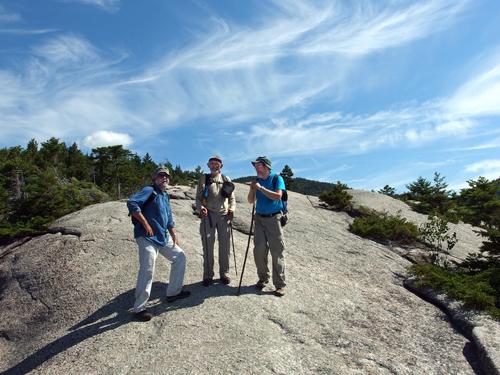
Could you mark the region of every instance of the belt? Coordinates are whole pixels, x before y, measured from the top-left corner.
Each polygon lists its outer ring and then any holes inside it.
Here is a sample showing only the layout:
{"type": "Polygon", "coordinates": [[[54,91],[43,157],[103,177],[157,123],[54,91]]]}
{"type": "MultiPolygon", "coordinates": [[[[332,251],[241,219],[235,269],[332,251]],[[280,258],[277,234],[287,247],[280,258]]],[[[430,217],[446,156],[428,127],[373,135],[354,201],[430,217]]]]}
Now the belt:
{"type": "Polygon", "coordinates": [[[258,216],[268,218],[273,217],[281,213],[279,210],[278,212],[277,212],[270,214],[261,214],[257,213],[258,216]]]}

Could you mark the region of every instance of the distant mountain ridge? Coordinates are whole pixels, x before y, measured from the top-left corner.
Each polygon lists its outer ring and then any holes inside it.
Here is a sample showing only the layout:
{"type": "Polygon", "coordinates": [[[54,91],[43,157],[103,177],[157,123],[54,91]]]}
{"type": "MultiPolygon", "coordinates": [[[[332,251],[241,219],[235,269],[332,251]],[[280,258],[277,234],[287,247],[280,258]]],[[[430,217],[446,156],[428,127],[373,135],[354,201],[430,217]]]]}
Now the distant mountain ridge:
{"type": "MultiPolygon", "coordinates": [[[[334,183],[322,182],[298,177],[293,179],[293,184],[289,190],[302,194],[307,195],[318,196],[322,193],[331,190],[335,184],[334,183]]],[[[250,182],[254,180],[256,176],[246,176],[233,179],[233,181],[243,183],[250,182]]]]}

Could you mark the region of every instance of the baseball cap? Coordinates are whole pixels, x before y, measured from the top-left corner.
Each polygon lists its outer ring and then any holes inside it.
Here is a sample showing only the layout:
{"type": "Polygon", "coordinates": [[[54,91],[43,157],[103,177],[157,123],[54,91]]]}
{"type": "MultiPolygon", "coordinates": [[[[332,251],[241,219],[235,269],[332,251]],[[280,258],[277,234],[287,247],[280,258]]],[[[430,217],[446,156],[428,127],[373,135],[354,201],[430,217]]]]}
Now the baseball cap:
{"type": "Polygon", "coordinates": [[[153,178],[155,178],[162,173],[164,173],[170,176],[170,172],[168,168],[164,167],[160,167],[158,168],[157,168],[153,176],[153,178]]]}
{"type": "Polygon", "coordinates": [[[222,165],[222,158],[220,156],[216,155],[212,156],[211,156],[208,161],[209,162],[213,160],[213,161],[217,161],[221,163],[222,165]]]}

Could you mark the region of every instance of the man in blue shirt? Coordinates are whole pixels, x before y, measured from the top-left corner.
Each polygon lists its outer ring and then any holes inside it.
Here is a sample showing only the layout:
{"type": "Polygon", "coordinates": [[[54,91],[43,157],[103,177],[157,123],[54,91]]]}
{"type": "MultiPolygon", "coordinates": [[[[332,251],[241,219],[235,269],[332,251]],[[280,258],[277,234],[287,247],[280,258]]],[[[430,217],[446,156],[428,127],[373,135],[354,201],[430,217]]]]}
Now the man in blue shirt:
{"type": "Polygon", "coordinates": [[[273,180],[276,175],[271,169],[271,161],[265,156],[260,156],[252,163],[256,171],[257,177],[256,181],[252,182],[248,196],[248,202],[252,203],[256,202],[256,207],[254,239],[254,258],[259,279],[256,285],[257,289],[263,289],[269,281],[269,271],[267,261],[269,252],[271,253],[272,261],[272,280],[275,287],[275,295],[282,297],[285,293],[285,265],[283,252],[285,246],[283,236],[283,230],[280,223],[280,219],[284,208],[281,199],[285,186],[283,178],[277,174],[275,186],[273,186],[273,180]]]}
{"type": "Polygon", "coordinates": [[[179,242],[176,233],[168,194],[166,192],[170,176],[168,168],[160,167],[156,171],[153,177],[153,184],[145,187],[139,192],[129,198],[127,205],[134,222],[134,236],[139,248],[139,268],[135,296],[135,301],[133,310],[138,320],[149,321],[152,317],[151,313],[147,312],[145,306],[150,296],[154,273],[155,261],[159,252],[172,263],[166,297],[167,303],[175,300],[188,297],[191,292],[182,290],[186,261],[185,254],[179,246],[179,242]]]}

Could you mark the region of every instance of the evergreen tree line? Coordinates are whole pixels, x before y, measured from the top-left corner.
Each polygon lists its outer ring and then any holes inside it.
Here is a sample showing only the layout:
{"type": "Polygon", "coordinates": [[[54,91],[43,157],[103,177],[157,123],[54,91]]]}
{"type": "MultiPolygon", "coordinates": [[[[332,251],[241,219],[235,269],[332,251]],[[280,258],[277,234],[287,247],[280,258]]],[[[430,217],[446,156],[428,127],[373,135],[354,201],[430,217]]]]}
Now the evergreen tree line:
{"type": "MultiPolygon", "coordinates": [[[[70,146],[53,137],[39,145],[34,139],[30,140],[25,148],[18,146],[0,149],[0,239],[44,232],[50,222],[57,218],[91,204],[117,199],[125,198],[143,186],[151,183],[151,176],[158,166],[147,153],[143,158],[119,145],[94,148],[90,154],[84,154],[75,143],[70,146]]],[[[171,184],[193,185],[202,173],[202,169],[198,166],[195,171],[183,171],[179,165],[174,166],[167,160],[164,164],[172,173],[171,184]]]]}

